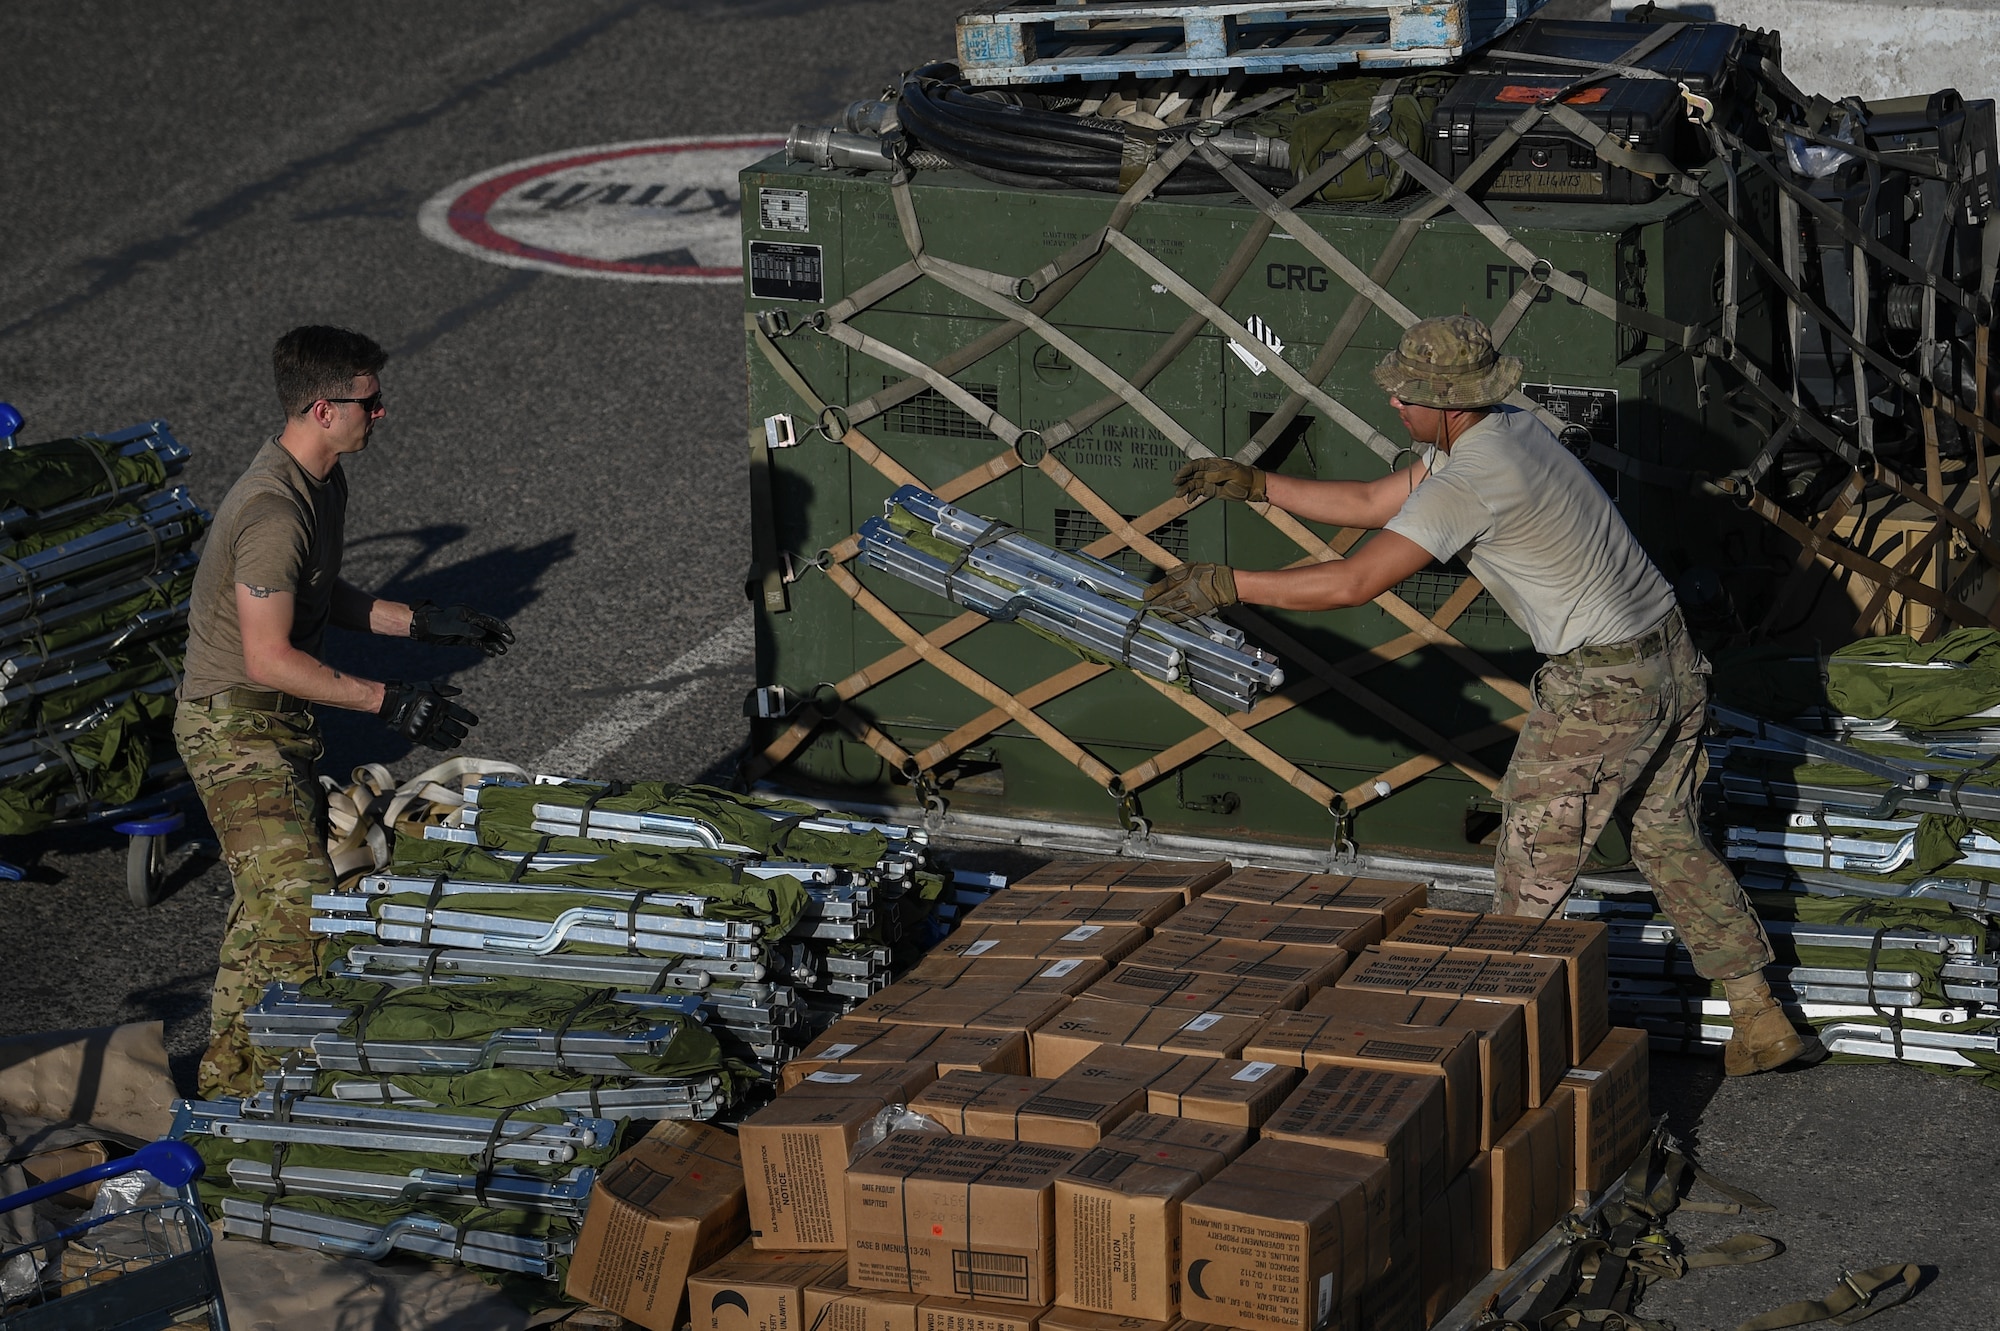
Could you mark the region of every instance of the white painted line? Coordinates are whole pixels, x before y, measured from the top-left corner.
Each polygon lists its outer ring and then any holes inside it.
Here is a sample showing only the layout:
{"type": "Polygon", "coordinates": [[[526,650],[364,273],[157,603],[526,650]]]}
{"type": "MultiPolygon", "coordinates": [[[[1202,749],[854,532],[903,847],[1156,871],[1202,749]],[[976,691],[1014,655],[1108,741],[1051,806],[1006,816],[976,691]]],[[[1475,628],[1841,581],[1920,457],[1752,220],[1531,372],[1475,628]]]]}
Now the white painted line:
{"type": "Polygon", "coordinates": [[[751,611],[746,610],[699,645],[683,654],[599,716],[535,760],[530,770],[542,773],[576,775],[588,774],[594,764],[620,748],[660,718],[680,707],[707,683],[703,675],[718,667],[750,663],[755,652],[751,611]],[[682,682],[667,688],[647,688],[677,680],[682,682]]]}

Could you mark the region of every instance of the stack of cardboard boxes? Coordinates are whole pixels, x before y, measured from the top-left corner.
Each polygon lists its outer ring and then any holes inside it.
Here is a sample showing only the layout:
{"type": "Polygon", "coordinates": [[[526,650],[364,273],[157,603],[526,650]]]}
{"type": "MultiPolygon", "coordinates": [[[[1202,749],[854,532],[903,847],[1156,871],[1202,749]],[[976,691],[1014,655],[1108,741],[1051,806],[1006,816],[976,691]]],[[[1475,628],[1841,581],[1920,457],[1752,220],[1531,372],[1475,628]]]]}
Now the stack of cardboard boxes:
{"type": "Polygon", "coordinates": [[[676,1331],[683,1288],[693,1331],[1162,1331],[1181,1322],[1266,1331],[1422,1331],[1492,1269],[1505,1267],[1585,1194],[1609,1186],[1643,1144],[1650,1123],[1644,1035],[1607,1024],[1605,930],[1592,922],[1515,920],[1429,909],[1419,885],[1226,866],[1108,862],[1050,866],[996,895],[905,979],[862,1004],[785,1069],[784,1092],[729,1139],[696,1127],[663,1127],[600,1182],[569,1288],[656,1331],[676,1331]],[[884,1136],[886,1108],[906,1109],[884,1136]]]}

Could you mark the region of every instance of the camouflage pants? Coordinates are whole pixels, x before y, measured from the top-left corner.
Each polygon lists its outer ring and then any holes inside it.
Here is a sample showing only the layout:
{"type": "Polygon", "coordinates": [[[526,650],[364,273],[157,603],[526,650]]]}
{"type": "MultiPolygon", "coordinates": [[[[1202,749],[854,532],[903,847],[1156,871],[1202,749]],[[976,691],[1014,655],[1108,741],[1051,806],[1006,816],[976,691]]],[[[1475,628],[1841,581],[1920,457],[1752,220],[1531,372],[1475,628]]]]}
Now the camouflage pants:
{"type": "Polygon", "coordinates": [[[1535,701],[1498,794],[1505,808],[1496,859],[1496,913],[1545,918],[1559,911],[1591,847],[1617,811],[1630,815],[1632,857],[1690,952],[1699,973],[1711,979],[1737,978],[1761,969],[1773,959],[1768,938],[1738,882],[1701,832],[1696,821],[1696,794],[1707,767],[1699,739],[1706,715],[1708,664],[1687,638],[1676,611],[1669,645],[1657,654],[1624,665],[1582,667],[1552,659],[1535,678],[1535,701]]]}
{"type": "Polygon", "coordinates": [[[253,1048],[242,1018],[271,981],[301,981],[316,974],[318,944],[308,927],[311,895],[332,890],[335,880],[324,842],[324,797],[313,767],[324,748],[312,714],[217,706],[182,700],[175,715],[175,741],[219,841],[234,887],[212,1000],[211,1043],[199,1066],[198,1085],[203,1097],[261,1091],[263,1074],[278,1064],[282,1051],[253,1048]]]}

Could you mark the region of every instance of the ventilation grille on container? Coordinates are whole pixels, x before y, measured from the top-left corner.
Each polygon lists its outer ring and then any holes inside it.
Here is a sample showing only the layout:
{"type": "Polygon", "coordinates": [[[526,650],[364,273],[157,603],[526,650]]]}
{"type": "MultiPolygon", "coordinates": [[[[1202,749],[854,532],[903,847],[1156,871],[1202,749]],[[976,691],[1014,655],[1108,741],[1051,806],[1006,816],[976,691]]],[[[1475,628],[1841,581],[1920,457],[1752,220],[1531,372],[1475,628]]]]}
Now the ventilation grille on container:
{"type": "MultiPolygon", "coordinates": [[[[964,439],[992,438],[991,434],[956,405],[933,389],[926,389],[885,413],[886,428],[889,432],[964,439]]],[[[999,391],[996,385],[968,383],[959,386],[986,406],[997,411],[999,407],[999,391]]],[[[885,388],[901,380],[884,379],[885,388]]]]}
{"type": "MultiPolygon", "coordinates": [[[[1054,511],[1054,545],[1064,550],[1081,550],[1108,535],[1108,529],[1086,510],[1057,507],[1054,511]]],[[[1149,533],[1149,538],[1180,561],[1187,561],[1190,547],[1187,518],[1171,519],[1149,533]]],[[[1153,565],[1134,551],[1123,549],[1109,557],[1108,561],[1132,573],[1143,574],[1152,571],[1153,565]]],[[[1129,522],[1133,515],[1125,515],[1129,522]]]]}
{"type": "MultiPolygon", "coordinates": [[[[1395,594],[1428,617],[1435,614],[1466,580],[1467,575],[1427,571],[1412,575],[1393,589],[1395,594]]],[[[1482,589],[1458,619],[1483,624],[1500,624],[1509,622],[1504,611],[1487,590],[1482,589]]]]}

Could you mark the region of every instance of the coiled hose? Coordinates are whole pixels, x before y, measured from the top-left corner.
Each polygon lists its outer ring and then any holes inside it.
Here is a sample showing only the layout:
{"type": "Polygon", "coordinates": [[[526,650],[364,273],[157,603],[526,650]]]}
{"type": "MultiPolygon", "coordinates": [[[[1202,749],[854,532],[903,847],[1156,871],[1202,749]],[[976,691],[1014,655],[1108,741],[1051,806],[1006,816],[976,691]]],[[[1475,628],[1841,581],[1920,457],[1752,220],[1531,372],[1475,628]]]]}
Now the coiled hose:
{"type": "MultiPolygon", "coordinates": [[[[1119,124],[1005,103],[969,93],[959,82],[956,65],[932,64],[907,75],[900,87],[898,121],[913,146],[982,178],[1018,188],[1049,189],[1081,188],[1120,194],[1128,135],[1137,132],[1119,124]]],[[[1233,192],[1233,187],[1204,163],[1190,158],[1155,191],[1166,196],[1233,192]]],[[[1259,182],[1282,192],[1294,182],[1289,173],[1244,163],[1244,169],[1259,182]]],[[[1163,139],[1192,127],[1157,132],[1163,139]]]]}

